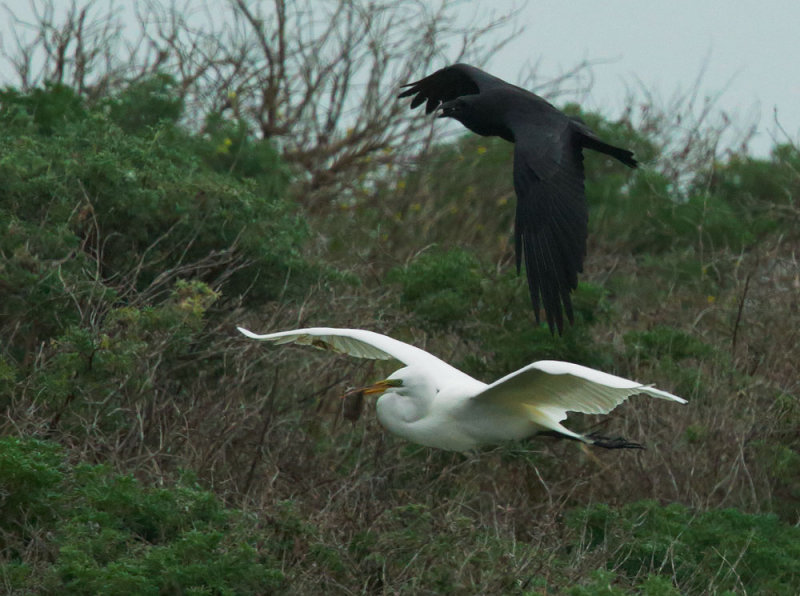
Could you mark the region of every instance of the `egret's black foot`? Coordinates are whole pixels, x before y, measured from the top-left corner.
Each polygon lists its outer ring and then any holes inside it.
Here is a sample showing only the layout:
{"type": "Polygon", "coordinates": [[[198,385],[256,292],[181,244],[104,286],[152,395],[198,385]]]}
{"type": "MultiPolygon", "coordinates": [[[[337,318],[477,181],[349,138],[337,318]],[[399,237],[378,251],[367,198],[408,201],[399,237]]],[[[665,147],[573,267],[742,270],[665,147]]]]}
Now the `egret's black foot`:
{"type": "Polygon", "coordinates": [[[628,441],[622,437],[612,438],[606,437],[592,433],[585,436],[592,440],[592,445],[608,449],[645,449],[644,445],[637,443],[628,441]]]}

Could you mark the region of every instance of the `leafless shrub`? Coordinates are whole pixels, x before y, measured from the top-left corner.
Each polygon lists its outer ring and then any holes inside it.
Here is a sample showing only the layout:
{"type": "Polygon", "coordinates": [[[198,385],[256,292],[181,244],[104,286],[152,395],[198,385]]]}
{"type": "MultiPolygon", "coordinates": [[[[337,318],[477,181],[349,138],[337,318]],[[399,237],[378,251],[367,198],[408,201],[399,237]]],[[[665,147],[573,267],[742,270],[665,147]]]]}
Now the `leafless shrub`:
{"type": "Polygon", "coordinates": [[[702,188],[710,182],[716,161],[734,154],[743,154],[747,152],[749,142],[755,133],[756,126],[755,122],[734,122],[730,115],[719,109],[717,102],[724,93],[724,88],[712,94],[702,94],[702,88],[706,65],[703,65],[688,89],[678,89],[669,97],[663,98],[640,82],[636,90],[630,92],[626,103],[628,107],[623,117],[660,148],[658,164],[650,164],[671,180],[674,186],[673,200],[683,200],[689,184],[702,188]]]}

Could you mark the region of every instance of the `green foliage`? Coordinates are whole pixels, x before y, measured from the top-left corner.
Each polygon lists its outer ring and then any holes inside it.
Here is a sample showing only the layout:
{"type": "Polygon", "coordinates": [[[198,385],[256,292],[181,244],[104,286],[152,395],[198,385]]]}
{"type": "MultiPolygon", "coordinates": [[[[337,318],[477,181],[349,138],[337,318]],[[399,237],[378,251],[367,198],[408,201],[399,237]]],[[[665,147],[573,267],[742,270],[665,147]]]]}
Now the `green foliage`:
{"type": "Polygon", "coordinates": [[[58,109],[58,116],[40,115],[37,105],[72,106],[78,99],[58,86],[25,95],[8,90],[2,97],[0,145],[0,215],[3,222],[0,298],[8,322],[25,325],[35,337],[47,337],[77,321],[73,303],[130,299],[130,292],[162,292],[161,281],[179,275],[195,277],[214,286],[225,284],[227,292],[257,301],[278,297],[290,276],[296,291],[312,279],[312,270],[300,256],[299,247],[308,234],[305,225],[282,196],[288,179],[273,149],[265,142],[252,142],[240,126],[238,158],[247,168],[223,168],[214,162],[215,140],[189,134],[174,125],[180,105],[167,78],[157,78],[130,87],[112,100],[109,115],[102,109],[58,109]],[[26,111],[38,127],[33,129],[18,115],[26,111]],[[123,120],[133,110],[132,120],[123,120]]]}
{"type": "Polygon", "coordinates": [[[592,234],[601,236],[619,251],[662,254],[674,250],[683,252],[690,247],[699,254],[725,248],[737,252],[750,246],[765,234],[775,229],[777,220],[787,213],[772,206],[790,200],[794,190],[800,188],[796,174],[799,161],[796,150],[786,146],[777,148],[770,162],[749,158],[733,157],[727,164],[715,164],[710,186],[704,172],[697,172],[697,183],[688,185],[687,189],[677,189],[674,181],[651,167],[659,158],[659,150],[640,133],[631,129],[627,123],[611,123],[596,114],[581,114],[576,106],[567,106],[567,111],[581,116],[600,137],[614,145],[631,148],[642,166],[633,172],[621,167],[610,158],[590,151],[586,151],[586,192],[590,210],[590,229],[592,234]]]}
{"type": "Polygon", "coordinates": [[[81,505],[73,510],[76,522],[108,528],[127,534],[134,534],[137,538],[152,544],[161,544],[175,540],[183,533],[201,527],[218,524],[226,519],[220,503],[210,494],[183,485],[169,490],[164,488],[146,490],[131,476],[113,475],[106,467],[81,465],[74,469],[75,493],[81,505]]]}
{"type": "MultiPolygon", "coordinates": [[[[776,441],[762,439],[753,442],[752,449],[756,459],[769,469],[775,486],[775,498],[771,508],[784,519],[795,520],[800,516],[800,450],[794,441],[780,440],[776,441]]],[[[784,410],[776,413],[777,419],[781,421],[783,428],[794,429],[798,423],[798,413],[784,410]]],[[[789,433],[784,431],[777,434],[782,438],[789,433]]],[[[796,409],[796,399],[790,399],[794,403],[796,409]]],[[[782,396],[788,401],[788,396],[782,396]]]]}
{"type": "MultiPolygon", "coordinates": [[[[612,145],[629,149],[634,152],[636,160],[640,163],[648,164],[659,157],[659,149],[648,137],[645,133],[634,128],[629,120],[610,121],[600,113],[583,111],[579,105],[571,103],[562,107],[564,112],[581,120],[603,140],[612,145]]],[[[601,178],[607,178],[609,166],[617,169],[614,158],[588,150],[585,157],[588,161],[587,170],[587,176],[594,182],[601,178]]],[[[622,168],[621,173],[630,172],[626,168],[622,168]]]]}
{"type": "Polygon", "coordinates": [[[239,512],[225,509],[214,495],[190,484],[183,484],[170,488],[145,488],[131,476],[117,475],[104,466],[80,465],[74,468],[65,467],[61,450],[53,444],[40,441],[5,438],[0,441],[0,483],[10,496],[3,501],[3,529],[6,539],[17,546],[16,555],[6,551],[0,570],[6,587],[18,592],[27,591],[48,594],[66,591],[77,594],[118,593],[156,594],[165,593],[203,593],[224,594],[269,592],[283,585],[283,575],[268,552],[259,550],[248,519],[239,512]],[[44,531],[54,536],[51,558],[34,562],[36,572],[22,558],[26,540],[44,531]]]}
{"type": "Polygon", "coordinates": [[[55,506],[54,499],[57,487],[62,480],[61,459],[60,450],[54,444],[36,440],[25,441],[12,437],[1,437],[0,442],[0,485],[2,492],[0,503],[0,527],[4,531],[0,538],[0,544],[4,543],[5,533],[26,532],[25,523],[36,523],[51,518],[55,506]]]}
{"type": "Polygon", "coordinates": [[[467,248],[482,247],[479,252],[481,261],[494,260],[498,252],[506,250],[512,237],[514,213],[514,198],[512,181],[509,174],[512,162],[512,145],[502,140],[465,135],[455,143],[440,144],[416,161],[412,169],[397,171],[393,168],[383,173],[377,180],[364,179],[362,188],[349,197],[336,199],[337,209],[325,213],[320,228],[326,236],[331,235],[331,246],[340,255],[362,254],[382,264],[387,254],[392,255],[402,262],[416,255],[424,248],[434,244],[443,252],[455,247],[467,248]]]}
{"type": "Polygon", "coordinates": [[[756,233],[761,235],[791,222],[792,211],[785,208],[797,204],[797,197],[800,192],[800,152],[797,147],[789,145],[776,145],[769,160],[759,159],[743,156],[734,156],[724,164],[718,164],[714,173],[712,191],[734,207],[739,214],[743,214],[756,233]]]}
{"type": "Polygon", "coordinates": [[[177,93],[176,84],[171,76],[163,74],[158,74],[130,84],[113,97],[105,102],[109,117],[124,131],[128,133],[139,134],[148,129],[163,126],[168,123],[176,123],[182,114],[184,109],[183,100],[177,93]]]}
{"type": "Polygon", "coordinates": [[[433,250],[423,253],[406,267],[393,269],[387,274],[387,280],[398,282],[401,286],[400,303],[414,312],[419,319],[434,326],[443,327],[457,323],[467,318],[481,294],[481,275],[477,259],[470,253],[462,249],[452,249],[448,251],[433,250]]]}
{"type": "Polygon", "coordinates": [[[757,237],[750,217],[744,218],[741,212],[721,195],[700,191],[693,193],[684,199],[676,198],[672,183],[662,175],[651,171],[637,171],[624,187],[622,182],[613,188],[607,188],[611,181],[602,181],[605,188],[601,190],[587,181],[587,196],[590,206],[590,228],[592,233],[604,236],[621,250],[628,250],[634,253],[646,252],[659,254],[674,250],[685,250],[691,246],[695,251],[722,249],[738,251],[752,244],[757,237]]]}
{"type": "Polygon", "coordinates": [[[622,581],[615,572],[600,569],[593,572],[588,580],[580,585],[571,588],[567,593],[571,596],[623,596],[634,593],[638,596],[678,596],[682,593],[674,587],[671,580],[665,577],[657,575],[648,575],[644,581],[627,586],[628,582],[622,581]]]}
{"type": "Polygon", "coordinates": [[[757,591],[774,594],[795,594],[800,573],[800,528],[780,522],[775,515],[748,514],[732,509],[723,509],[697,513],[681,505],[661,506],[651,501],[641,501],[615,510],[603,504],[570,513],[568,524],[584,533],[589,549],[603,548],[610,556],[606,566],[633,579],[669,568],[682,592],[757,591]]]}
{"type": "Polygon", "coordinates": [[[217,172],[230,174],[240,179],[255,180],[261,190],[269,195],[278,195],[283,193],[289,174],[269,140],[254,139],[249,126],[243,120],[231,121],[218,114],[211,114],[207,119],[202,140],[196,141],[196,151],[204,157],[205,162],[217,172]]]}
{"type": "MultiPolygon", "coordinates": [[[[498,138],[489,138],[472,135],[464,135],[457,142],[439,145],[418,169],[410,172],[402,187],[411,197],[422,193],[429,194],[439,208],[446,208],[453,216],[465,211],[478,216],[476,223],[487,226],[496,226],[501,230],[513,222],[513,202],[508,194],[514,191],[510,175],[513,158],[513,145],[498,138]]],[[[408,216],[423,219],[430,216],[425,205],[415,209],[411,203],[408,216]]],[[[457,233],[466,231],[454,229],[457,233]]]]}
{"type": "MultiPolygon", "coordinates": [[[[649,330],[627,332],[623,336],[625,347],[625,355],[631,367],[635,369],[642,366],[649,367],[656,372],[659,378],[669,379],[673,392],[690,399],[697,395],[698,388],[709,382],[707,373],[700,363],[729,365],[727,354],[722,353],[695,336],[674,327],[659,325],[649,330]]],[[[697,439],[705,434],[699,426],[687,431],[688,440],[697,439]]]]}
{"type": "Polygon", "coordinates": [[[157,594],[168,593],[231,594],[249,593],[253,594],[273,591],[281,585],[283,577],[279,570],[259,560],[258,552],[246,542],[238,543],[224,532],[207,529],[187,531],[163,546],[142,546],[137,538],[111,531],[86,531],[84,527],[66,527],[64,533],[58,559],[43,579],[44,591],[50,593],[65,589],[77,594],[118,593],[157,594]]]}
{"type": "MultiPolygon", "coordinates": [[[[16,379],[16,368],[1,355],[0,356],[0,399],[8,399],[11,395],[11,389],[16,379]]],[[[0,405],[4,402],[0,401],[0,405]]]]}
{"type": "Polygon", "coordinates": [[[51,406],[64,430],[70,429],[76,433],[93,432],[111,433],[122,432],[131,424],[130,412],[155,399],[163,391],[168,391],[174,400],[188,397],[199,375],[210,375],[207,383],[215,382],[213,361],[206,367],[196,365],[189,369],[184,364],[195,353],[197,344],[206,335],[207,311],[218,295],[202,282],[178,280],[168,299],[158,305],[138,308],[130,306],[110,308],[99,322],[92,326],[73,324],[50,340],[47,352],[48,356],[30,377],[28,381],[40,404],[51,406]],[[93,426],[86,428],[83,416],[93,418],[93,426]]]}
{"type": "Polygon", "coordinates": [[[532,542],[498,535],[495,528],[476,525],[468,509],[448,508],[444,518],[438,506],[417,503],[398,505],[381,512],[369,526],[351,536],[345,549],[320,536],[294,501],[278,502],[260,521],[238,510],[225,508],[216,496],[199,488],[189,474],[175,485],[148,489],[130,475],[116,474],[106,466],[65,464],[63,451],[52,443],[6,437],[0,440],[0,483],[5,489],[2,524],[5,547],[0,569],[5,588],[13,592],[61,593],[190,593],[243,594],[285,591],[291,581],[316,570],[339,582],[378,589],[387,582],[400,594],[432,590],[443,594],[476,591],[513,594],[526,584],[534,595],[562,591],[579,596],[588,594],[670,596],[680,593],[763,591],[775,594],[794,594],[800,572],[800,530],[770,515],[748,514],[731,509],[697,512],[680,505],[662,506],[652,501],[633,502],[618,508],[599,504],[566,512],[565,526],[573,531],[549,557],[547,575],[530,577],[529,565],[544,552],[532,542]],[[566,577],[576,578],[572,552],[588,558],[601,551],[606,554],[603,567],[568,583],[566,577]],[[30,549],[40,548],[32,538],[46,533],[54,537],[46,557],[32,556],[30,549]]]}
{"type": "Polygon", "coordinates": [[[86,116],[86,109],[83,101],[77,93],[69,87],[59,83],[46,83],[44,87],[33,89],[28,93],[24,93],[12,88],[7,88],[0,92],[0,120],[3,124],[19,131],[33,132],[44,135],[50,135],[68,123],[81,120],[86,116]]]}
{"type": "Polygon", "coordinates": [[[632,331],[625,334],[624,338],[629,358],[634,358],[638,360],[645,360],[658,361],[665,358],[669,358],[675,361],[691,358],[701,359],[713,353],[713,349],[702,341],[676,328],[664,326],[658,326],[652,329],[644,331],[632,331]]]}
{"type": "Polygon", "coordinates": [[[201,387],[210,389],[223,382],[224,370],[210,330],[225,316],[224,303],[259,304],[266,300],[302,296],[319,273],[299,252],[309,230],[285,197],[289,176],[268,141],[255,141],[246,128],[217,119],[215,129],[237,128],[237,160],[225,164],[216,157],[217,139],[183,130],[178,123],[183,103],[169,77],[156,76],[119,90],[117,94],[91,106],[69,89],[56,85],[25,93],[7,89],[0,97],[0,249],[0,375],[13,383],[1,383],[0,396],[9,408],[35,396],[35,410],[49,429],[96,439],[95,448],[118,442],[136,421],[145,428],[141,413],[163,408],[164,396],[187,401],[201,387]],[[200,346],[207,348],[210,356],[198,362],[200,346]]]}

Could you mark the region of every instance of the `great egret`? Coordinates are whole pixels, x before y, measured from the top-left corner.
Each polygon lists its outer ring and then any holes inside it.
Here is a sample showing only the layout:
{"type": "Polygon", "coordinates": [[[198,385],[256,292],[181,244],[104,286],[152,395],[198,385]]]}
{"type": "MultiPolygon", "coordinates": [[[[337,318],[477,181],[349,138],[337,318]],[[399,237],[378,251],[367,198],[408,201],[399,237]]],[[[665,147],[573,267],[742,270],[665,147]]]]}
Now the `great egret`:
{"type": "Polygon", "coordinates": [[[453,118],[478,135],[500,137],[515,144],[513,178],[517,199],[515,226],[516,267],[519,273],[523,255],[529,288],[537,323],[539,319],[540,297],[550,331],[563,331],[563,313],[574,323],[570,292],[577,287],[577,274],[582,271],[586,248],[588,216],[584,190],[583,147],[602,152],[633,168],[638,166],[632,152],[606,143],[598,137],[579,119],[568,116],[537,95],[504,81],[470,65],[456,64],[441,69],[422,79],[404,86],[409,88],[398,97],[414,96],[410,104],[412,109],[426,102],[426,114],[441,108],[439,116],[453,118]]]}
{"type": "Polygon", "coordinates": [[[591,414],[606,414],[630,396],[640,393],[681,403],[685,400],[665,391],[579,365],[556,361],[535,362],[488,385],[479,381],[423,350],[387,336],[366,330],[333,328],[307,328],[260,335],[238,326],[240,332],[252,339],[270,341],[276,344],[296,343],[367,359],[395,359],[406,365],[386,378],[360,390],[365,394],[382,394],[376,405],[377,416],[382,425],[392,433],[414,443],[446,450],[465,451],[509,440],[522,439],[540,432],[548,432],[604,448],[634,448],[642,446],[619,438],[613,439],[575,433],[561,424],[569,411],[591,414]]]}

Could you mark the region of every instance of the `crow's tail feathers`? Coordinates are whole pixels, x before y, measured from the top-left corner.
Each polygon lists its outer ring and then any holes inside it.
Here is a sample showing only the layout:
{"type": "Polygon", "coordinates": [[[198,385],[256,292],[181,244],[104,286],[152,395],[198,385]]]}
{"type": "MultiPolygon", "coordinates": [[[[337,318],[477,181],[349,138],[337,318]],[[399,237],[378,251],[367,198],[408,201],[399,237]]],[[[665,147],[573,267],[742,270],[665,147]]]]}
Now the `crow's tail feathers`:
{"type": "Polygon", "coordinates": [[[591,149],[606,154],[615,158],[625,165],[632,168],[636,168],[638,164],[631,151],[608,144],[594,137],[582,135],[582,146],[586,148],[591,149]]]}
{"type": "Polygon", "coordinates": [[[571,117],[573,131],[580,137],[580,145],[585,148],[591,149],[608,155],[615,158],[625,165],[632,168],[636,168],[638,164],[631,151],[614,146],[604,142],[578,117],[571,117]]]}

